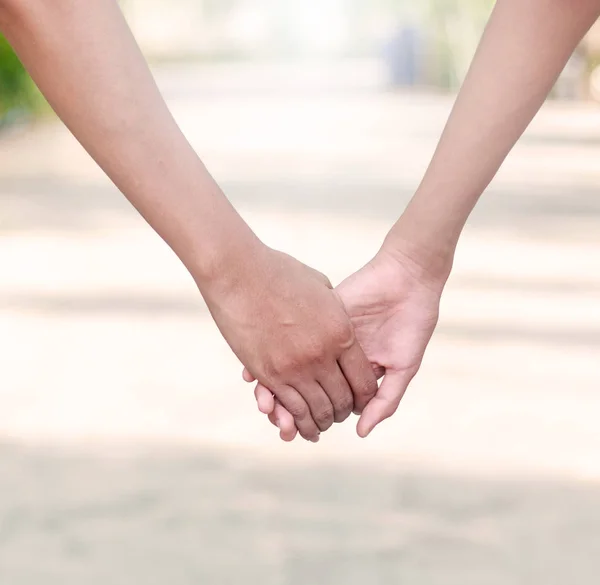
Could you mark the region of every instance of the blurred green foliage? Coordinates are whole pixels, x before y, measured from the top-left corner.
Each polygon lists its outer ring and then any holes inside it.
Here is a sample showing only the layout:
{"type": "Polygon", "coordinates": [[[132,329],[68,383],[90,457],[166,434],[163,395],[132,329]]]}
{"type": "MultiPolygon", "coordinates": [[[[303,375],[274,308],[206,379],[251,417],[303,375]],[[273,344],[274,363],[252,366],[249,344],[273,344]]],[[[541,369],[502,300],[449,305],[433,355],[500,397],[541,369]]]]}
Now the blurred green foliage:
{"type": "Polygon", "coordinates": [[[11,113],[17,110],[29,113],[39,111],[42,106],[43,101],[38,90],[5,38],[0,35],[0,121],[4,119],[11,113]]]}

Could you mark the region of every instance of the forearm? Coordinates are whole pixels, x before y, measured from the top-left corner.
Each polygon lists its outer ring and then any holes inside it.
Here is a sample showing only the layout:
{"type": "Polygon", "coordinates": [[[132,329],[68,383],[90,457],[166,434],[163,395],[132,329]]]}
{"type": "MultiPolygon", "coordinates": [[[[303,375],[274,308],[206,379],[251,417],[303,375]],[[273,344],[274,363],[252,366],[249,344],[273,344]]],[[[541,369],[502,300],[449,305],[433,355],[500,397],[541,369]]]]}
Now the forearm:
{"type": "Polygon", "coordinates": [[[239,250],[246,250],[258,240],[228,202],[182,134],[164,103],[145,61],[117,5],[113,0],[0,0],[0,24],[5,35],[54,109],[86,149],[144,217],[169,244],[199,281],[223,264],[228,255],[234,262],[239,250]]]}
{"type": "Polygon", "coordinates": [[[600,0],[498,0],[472,65],[427,172],[411,203],[388,237],[386,245],[391,251],[407,245],[425,250],[444,264],[451,260],[460,234],[477,201],[497,172],[505,158],[538,111],[573,51],[600,13],[600,0]]]}

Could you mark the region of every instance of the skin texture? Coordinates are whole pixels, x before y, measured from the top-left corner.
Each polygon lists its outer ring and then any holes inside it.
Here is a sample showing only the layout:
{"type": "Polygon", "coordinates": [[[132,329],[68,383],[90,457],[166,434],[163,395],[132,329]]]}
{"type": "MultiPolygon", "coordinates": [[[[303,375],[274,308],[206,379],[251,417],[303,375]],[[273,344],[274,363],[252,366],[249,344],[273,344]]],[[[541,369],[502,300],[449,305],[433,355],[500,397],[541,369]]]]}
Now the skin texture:
{"type": "Polygon", "coordinates": [[[324,276],[290,257],[264,246],[234,209],[179,130],[161,95],[115,0],[0,0],[0,28],[58,115],[95,160],[141,214],[176,253],[193,276],[223,336],[246,368],[272,391],[293,416],[303,438],[316,442],[320,432],[347,418],[354,409],[362,410],[378,389],[369,362],[356,341],[351,322],[336,292],[324,276]]]}
{"type": "MultiPolygon", "coordinates": [[[[540,108],[573,51],[600,14],[600,0],[498,0],[476,55],[423,181],[406,210],[388,235],[380,252],[370,264],[344,282],[338,290],[356,329],[356,335],[378,375],[385,369],[385,376],[377,395],[365,409],[358,424],[358,435],[365,436],[379,423],[394,414],[412,378],[417,372],[436,324],[440,298],[450,271],[459,237],[472,210],[508,154],[540,108]]],[[[267,389],[259,384],[255,391],[259,409],[278,425],[284,440],[292,440],[296,434],[293,420],[267,389]]]]}

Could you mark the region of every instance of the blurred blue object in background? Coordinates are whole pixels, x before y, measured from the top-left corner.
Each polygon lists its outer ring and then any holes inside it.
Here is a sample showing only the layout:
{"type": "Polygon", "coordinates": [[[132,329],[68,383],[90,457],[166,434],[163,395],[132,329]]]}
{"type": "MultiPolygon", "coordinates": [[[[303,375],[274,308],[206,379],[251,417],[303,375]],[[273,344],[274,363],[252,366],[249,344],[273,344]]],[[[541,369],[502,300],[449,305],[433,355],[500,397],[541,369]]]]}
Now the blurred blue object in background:
{"type": "Polygon", "coordinates": [[[422,65],[421,59],[422,51],[422,37],[421,32],[418,27],[412,24],[402,24],[395,28],[394,34],[385,47],[384,53],[384,57],[389,74],[391,84],[396,87],[411,87],[416,85],[421,81],[422,65]]]}

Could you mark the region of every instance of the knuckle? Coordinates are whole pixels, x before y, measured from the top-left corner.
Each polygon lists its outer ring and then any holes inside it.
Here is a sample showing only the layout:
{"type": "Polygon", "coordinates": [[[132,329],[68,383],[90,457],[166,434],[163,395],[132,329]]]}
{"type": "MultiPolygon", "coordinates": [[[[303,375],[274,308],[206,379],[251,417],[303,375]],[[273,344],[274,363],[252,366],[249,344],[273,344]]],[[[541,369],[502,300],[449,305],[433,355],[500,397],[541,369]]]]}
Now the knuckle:
{"type": "Polygon", "coordinates": [[[309,414],[308,406],[303,402],[299,400],[293,400],[287,405],[287,409],[294,419],[299,420],[303,420],[307,418],[309,414]]]}
{"type": "Polygon", "coordinates": [[[317,334],[312,336],[305,340],[299,353],[302,357],[301,362],[304,364],[311,364],[314,362],[322,361],[327,353],[328,343],[328,337],[320,332],[317,334]]]}
{"type": "Polygon", "coordinates": [[[368,396],[373,395],[377,392],[378,388],[377,380],[372,368],[368,371],[364,371],[351,384],[353,392],[357,395],[362,396],[368,396]]]}
{"type": "Polygon", "coordinates": [[[323,407],[318,411],[314,414],[314,419],[318,426],[322,431],[326,430],[332,426],[334,421],[334,409],[330,406],[326,406],[328,407],[323,407]]]}
{"type": "Polygon", "coordinates": [[[313,342],[292,354],[272,357],[270,361],[265,368],[267,375],[280,380],[284,380],[288,383],[298,377],[304,369],[313,365],[318,365],[326,362],[327,353],[326,344],[317,342],[313,342]]]}
{"type": "Polygon", "coordinates": [[[265,363],[263,369],[264,376],[267,381],[272,385],[277,381],[278,381],[279,377],[278,369],[276,365],[273,361],[268,361],[270,362],[265,363]]]}
{"type": "Polygon", "coordinates": [[[338,423],[344,422],[350,415],[354,408],[354,401],[352,397],[344,396],[339,402],[335,411],[335,422],[338,423]]]}
{"type": "Polygon", "coordinates": [[[377,393],[378,387],[377,381],[374,376],[366,380],[362,383],[359,389],[361,396],[366,397],[372,397],[377,393]]]}
{"type": "Polygon", "coordinates": [[[295,365],[294,360],[287,356],[282,355],[280,356],[273,356],[265,367],[266,374],[271,378],[280,379],[288,377],[291,371],[295,370],[295,365]]]}
{"type": "Polygon", "coordinates": [[[345,350],[350,348],[355,342],[355,335],[354,330],[349,320],[337,320],[331,324],[330,334],[332,338],[338,346],[345,350]]]}
{"type": "Polygon", "coordinates": [[[327,354],[325,344],[314,344],[307,352],[307,362],[311,364],[319,365],[325,363],[327,354]]]}

